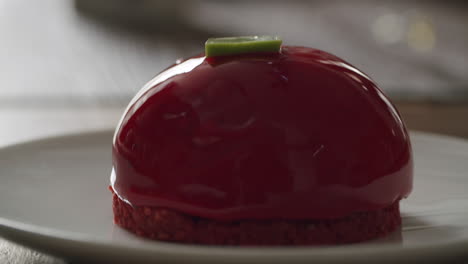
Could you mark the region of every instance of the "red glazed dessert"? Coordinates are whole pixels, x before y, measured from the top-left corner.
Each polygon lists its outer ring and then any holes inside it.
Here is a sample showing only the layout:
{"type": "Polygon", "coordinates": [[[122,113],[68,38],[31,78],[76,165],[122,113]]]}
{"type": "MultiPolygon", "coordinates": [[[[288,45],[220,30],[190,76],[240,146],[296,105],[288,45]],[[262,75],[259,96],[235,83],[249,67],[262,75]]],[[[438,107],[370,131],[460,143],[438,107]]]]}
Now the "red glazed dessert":
{"type": "Polygon", "coordinates": [[[114,193],[113,206],[115,223],[143,237],[176,242],[223,245],[290,245],[351,243],[381,237],[397,229],[401,223],[398,202],[410,194],[412,187],[412,153],[408,134],[397,110],[369,77],[345,61],[328,53],[311,48],[283,46],[279,53],[257,53],[212,57],[197,56],[176,64],[159,74],[138,93],[125,112],[115,134],[113,145],[113,173],[111,179],[111,189],[114,193]]]}

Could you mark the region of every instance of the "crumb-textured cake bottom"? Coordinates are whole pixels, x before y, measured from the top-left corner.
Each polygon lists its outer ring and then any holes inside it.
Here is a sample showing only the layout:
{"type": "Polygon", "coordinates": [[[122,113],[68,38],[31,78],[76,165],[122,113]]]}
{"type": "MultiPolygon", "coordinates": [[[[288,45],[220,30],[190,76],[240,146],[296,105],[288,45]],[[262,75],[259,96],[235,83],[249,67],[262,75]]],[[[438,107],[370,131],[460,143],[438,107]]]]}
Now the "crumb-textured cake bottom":
{"type": "Polygon", "coordinates": [[[187,214],[164,208],[142,206],[140,207],[133,207],[120,199],[117,195],[113,194],[113,208],[115,224],[139,236],[151,239],[171,242],[213,245],[328,245],[354,243],[383,237],[396,230],[401,224],[401,220],[398,201],[387,207],[376,211],[360,212],[339,219],[285,220],[245,220],[225,222],[187,215],[187,214]]]}

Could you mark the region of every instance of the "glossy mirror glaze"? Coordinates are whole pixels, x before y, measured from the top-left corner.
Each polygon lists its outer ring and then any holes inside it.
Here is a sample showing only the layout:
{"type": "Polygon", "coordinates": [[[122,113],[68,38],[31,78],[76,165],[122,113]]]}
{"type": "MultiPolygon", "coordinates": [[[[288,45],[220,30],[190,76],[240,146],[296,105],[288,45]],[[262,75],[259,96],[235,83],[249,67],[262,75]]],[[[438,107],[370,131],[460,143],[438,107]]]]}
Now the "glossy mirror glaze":
{"type": "Polygon", "coordinates": [[[408,195],[412,188],[412,155],[410,141],[403,123],[397,111],[372,80],[353,66],[326,52],[309,48],[283,46],[281,54],[255,54],[216,58],[194,57],[173,66],[162,72],[143,88],[131,102],[117,128],[113,144],[113,171],[111,182],[114,192],[122,199],[135,206],[153,206],[171,208],[191,215],[221,220],[256,219],[279,219],[337,218],[359,211],[368,211],[385,207],[408,195]]]}

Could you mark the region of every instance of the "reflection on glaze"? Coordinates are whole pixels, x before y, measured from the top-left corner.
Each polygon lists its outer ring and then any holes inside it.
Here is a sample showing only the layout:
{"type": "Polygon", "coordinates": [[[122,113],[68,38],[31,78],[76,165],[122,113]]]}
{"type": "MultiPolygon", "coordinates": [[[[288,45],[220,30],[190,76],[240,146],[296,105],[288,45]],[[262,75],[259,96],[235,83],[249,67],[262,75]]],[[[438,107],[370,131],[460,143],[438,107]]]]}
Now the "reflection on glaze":
{"type": "MultiPolygon", "coordinates": [[[[178,60],[174,66],[164,71],[158,75],[145,85],[135,96],[129,104],[125,112],[128,115],[123,115],[119,122],[117,127],[120,127],[125,117],[136,111],[146,100],[146,92],[150,89],[154,88],[158,84],[170,78],[180,74],[187,73],[191,71],[198,66],[204,61],[204,57],[195,58],[189,59],[182,63],[178,60]]],[[[114,143],[116,139],[116,133],[114,136],[114,143]]],[[[160,87],[161,89],[164,87],[160,87]]]]}
{"type": "Polygon", "coordinates": [[[111,186],[119,196],[133,205],[169,207],[189,214],[222,220],[279,218],[292,219],[341,217],[356,211],[367,211],[385,207],[408,195],[412,187],[412,159],[409,138],[397,111],[369,77],[337,57],[322,51],[300,47],[283,47],[281,54],[264,54],[214,58],[196,57],[166,70],[144,87],[131,102],[116,131],[113,147],[113,162],[115,173],[111,186]]]}
{"type": "Polygon", "coordinates": [[[357,74],[358,75],[369,80],[370,81],[372,81],[368,76],[356,68],[350,65],[345,62],[338,61],[334,60],[318,60],[318,62],[325,64],[333,65],[344,68],[343,69],[343,73],[344,72],[350,71],[354,73],[353,75],[357,74]]]}

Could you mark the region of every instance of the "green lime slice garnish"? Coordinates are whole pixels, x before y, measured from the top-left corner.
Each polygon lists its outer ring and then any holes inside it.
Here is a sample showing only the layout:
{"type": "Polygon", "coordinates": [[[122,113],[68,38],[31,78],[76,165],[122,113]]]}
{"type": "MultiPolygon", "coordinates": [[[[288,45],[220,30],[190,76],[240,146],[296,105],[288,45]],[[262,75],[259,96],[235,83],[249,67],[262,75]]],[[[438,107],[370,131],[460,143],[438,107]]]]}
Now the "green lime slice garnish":
{"type": "Polygon", "coordinates": [[[221,56],[241,54],[252,53],[275,53],[279,52],[281,47],[282,41],[279,37],[275,36],[242,36],[240,37],[209,38],[205,44],[205,53],[206,57],[221,56]]]}

